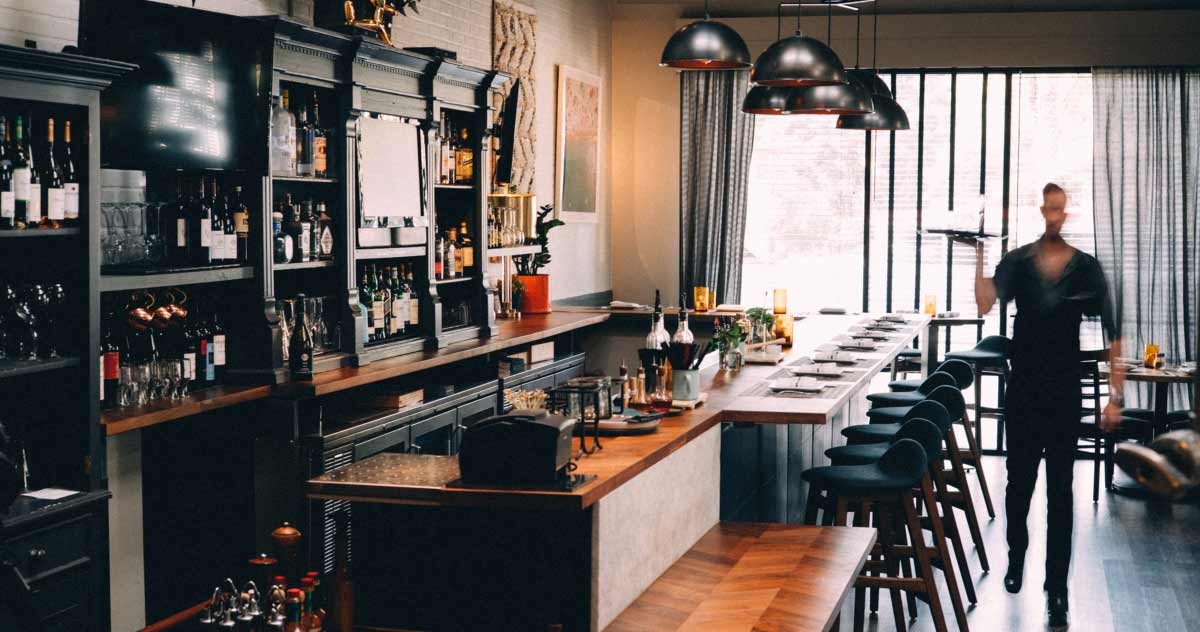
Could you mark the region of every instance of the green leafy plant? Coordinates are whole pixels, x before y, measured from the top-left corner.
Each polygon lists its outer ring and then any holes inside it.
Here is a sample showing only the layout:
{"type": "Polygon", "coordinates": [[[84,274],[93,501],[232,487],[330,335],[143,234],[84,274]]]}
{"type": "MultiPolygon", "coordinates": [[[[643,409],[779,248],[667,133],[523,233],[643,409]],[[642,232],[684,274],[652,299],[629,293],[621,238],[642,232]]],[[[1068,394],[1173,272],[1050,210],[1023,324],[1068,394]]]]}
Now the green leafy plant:
{"type": "Polygon", "coordinates": [[[512,257],[516,266],[518,274],[528,276],[538,274],[539,270],[550,263],[551,257],[548,246],[548,234],[551,229],[564,225],[564,221],[557,219],[546,219],[553,213],[554,207],[551,203],[540,207],[537,214],[535,227],[537,235],[533,245],[539,245],[541,248],[540,252],[530,255],[520,255],[512,257]]]}
{"type": "Polygon", "coordinates": [[[512,309],[519,311],[523,303],[523,299],[525,288],[524,284],[519,278],[513,278],[511,296],[512,309]]]}
{"type": "Polygon", "coordinates": [[[752,323],[767,326],[774,326],[774,316],[772,312],[766,308],[760,307],[754,307],[747,310],[746,316],[752,323]]]}
{"type": "Polygon", "coordinates": [[[722,351],[726,351],[737,348],[746,338],[748,333],[742,327],[739,321],[731,319],[720,319],[714,329],[714,337],[717,341],[718,349],[722,351]]]}

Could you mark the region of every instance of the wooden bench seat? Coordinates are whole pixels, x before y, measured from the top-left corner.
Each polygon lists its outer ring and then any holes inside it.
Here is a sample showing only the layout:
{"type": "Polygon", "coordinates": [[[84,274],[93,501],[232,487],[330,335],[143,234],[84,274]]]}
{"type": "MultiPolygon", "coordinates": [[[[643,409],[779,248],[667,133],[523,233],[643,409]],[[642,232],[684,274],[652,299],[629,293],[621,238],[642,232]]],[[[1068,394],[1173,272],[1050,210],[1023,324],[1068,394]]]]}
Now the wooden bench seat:
{"type": "Polygon", "coordinates": [[[607,632],[660,632],[672,630],[703,630],[707,632],[770,630],[781,632],[824,632],[834,627],[842,605],[876,539],[874,528],[800,526],[750,523],[720,523],[706,534],[606,628],[607,632]]]}

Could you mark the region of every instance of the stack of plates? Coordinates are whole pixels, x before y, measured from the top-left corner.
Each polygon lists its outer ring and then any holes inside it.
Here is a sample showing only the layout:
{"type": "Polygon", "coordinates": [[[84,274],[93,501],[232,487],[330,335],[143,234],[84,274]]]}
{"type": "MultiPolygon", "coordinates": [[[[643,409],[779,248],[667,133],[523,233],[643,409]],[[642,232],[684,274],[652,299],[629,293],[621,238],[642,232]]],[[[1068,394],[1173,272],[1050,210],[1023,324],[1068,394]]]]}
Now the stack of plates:
{"type": "Polygon", "coordinates": [[[834,377],[840,376],[844,374],[845,370],[835,364],[825,364],[811,363],[794,366],[785,367],[792,375],[801,376],[834,377]]]}
{"type": "Polygon", "coordinates": [[[869,351],[875,351],[877,348],[874,342],[869,340],[847,340],[837,342],[839,348],[846,350],[869,351]]]}
{"type": "Polygon", "coordinates": [[[813,354],[812,358],[813,362],[822,363],[855,364],[858,360],[851,354],[840,351],[818,351],[813,354]]]}
{"type": "Polygon", "coordinates": [[[818,393],[824,390],[827,385],[821,383],[812,378],[806,377],[799,378],[784,378],[771,381],[768,388],[773,392],[789,392],[818,393]]]}

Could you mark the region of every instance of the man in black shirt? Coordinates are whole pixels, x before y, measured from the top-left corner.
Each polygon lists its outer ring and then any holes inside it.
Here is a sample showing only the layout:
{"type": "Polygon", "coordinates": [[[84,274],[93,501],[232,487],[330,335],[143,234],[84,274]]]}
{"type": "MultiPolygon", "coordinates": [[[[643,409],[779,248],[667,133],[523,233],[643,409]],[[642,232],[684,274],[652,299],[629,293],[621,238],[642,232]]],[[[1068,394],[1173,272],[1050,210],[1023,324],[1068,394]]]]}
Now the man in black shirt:
{"type": "MultiPolygon", "coordinates": [[[[1071,552],[1073,464],[1081,417],[1080,356],[1079,330],[1083,316],[1100,316],[1110,347],[1110,359],[1120,355],[1119,330],[1113,316],[1106,279],[1096,259],[1068,245],[1061,236],[1067,198],[1062,188],[1052,182],[1043,189],[1044,234],[1036,241],[1007,253],[996,267],[993,279],[983,278],[983,248],[976,242],[976,300],[980,315],[988,313],[997,301],[1015,300],[1017,309],[1010,354],[1011,371],[1006,402],[1008,454],[1006,503],[1009,568],[1004,580],[1005,588],[1014,594],[1021,589],[1025,553],[1029,539],[1026,521],[1042,457],[1045,453],[1048,501],[1046,579],[1050,625],[1057,628],[1068,625],[1067,583],[1071,552]]],[[[1108,432],[1119,424],[1124,375],[1115,370],[1110,379],[1110,398],[1102,417],[1101,429],[1108,432]]]]}

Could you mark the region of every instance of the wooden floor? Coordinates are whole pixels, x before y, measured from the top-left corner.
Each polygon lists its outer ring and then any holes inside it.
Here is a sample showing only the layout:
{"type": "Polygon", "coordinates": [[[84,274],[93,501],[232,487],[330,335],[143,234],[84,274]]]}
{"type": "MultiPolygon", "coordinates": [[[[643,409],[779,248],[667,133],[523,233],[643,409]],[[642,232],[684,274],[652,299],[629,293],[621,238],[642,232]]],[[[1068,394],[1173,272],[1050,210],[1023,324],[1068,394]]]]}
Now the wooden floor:
{"type": "MultiPolygon", "coordinates": [[[[1090,462],[1076,462],[1074,549],[1071,580],[1071,629],[1083,632],[1200,632],[1200,505],[1150,502],[1102,492],[1099,503],[1091,503],[1092,468],[1090,462]]],[[[967,614],[972,632],[1021,632],[1046,630],[1044,594],[1040,589],[1044,576],[1045,526],[1044,467],[1029,518],[1031,545],[1027,556],[1024,588],[1018,596],[1006,593],[1001,582],[1007,565],[1003,510],[1005,471],[1002,457],[983,457],[998,517],[990,523],[983,514],[983,529],[993,567],[991,574],[983,575],[973,554],[969,552],[979,603],[967,614]]],[[[880,614],[868,621],[867,630],[891,632],[895,629],[886,592],[880,596],[880,614]]],[[[908,628],[917,632],[932,631],[927,609],[920,604],[918,620],[908,628]]],[[[852,598],[844,605],[842,630],[852,629],[852,598]]]]}

